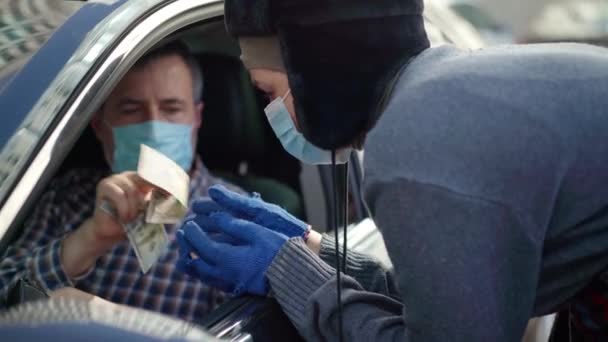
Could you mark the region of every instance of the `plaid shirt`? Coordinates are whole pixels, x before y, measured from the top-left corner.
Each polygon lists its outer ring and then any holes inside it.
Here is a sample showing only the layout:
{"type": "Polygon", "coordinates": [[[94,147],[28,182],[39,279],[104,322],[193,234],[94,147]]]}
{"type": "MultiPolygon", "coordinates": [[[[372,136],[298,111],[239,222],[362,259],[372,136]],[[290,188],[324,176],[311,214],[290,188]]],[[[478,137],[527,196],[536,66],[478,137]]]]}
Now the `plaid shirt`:
{"type": "MultiPolygon", "coordinates": [[[[114,302],[160,312],[190,321],[196,321],[215,308],[224,300],[225,296],[222,292],[188,276],[175,269],[178,256],[178,247],[175,240],[175,233],[180,225],[166,226],[167,233],[170,244],[167,254],[144,275],[141,271],[136,256],[128,241],[123,241],[104,256],[98,259],[95,266],[83,276],[70,279],[64,271],[60,259],[60,246],[64,237],[79,227],[94,211],[96,187],[99,181],[109,174],[89,169],[79,169],[70,172],[52,182],[48,190],[41,199],[31,218],[25,224],[24,231],[16,242],[9,247],[0,263],[0,295],[6,295],[7,291],[20,278],[26,278],[38,283],[48,291],[64,287],[74,287],[114,302]]],[[[236,188],[211,176],[198,159],[195,170],[191,176],[190,191],[190,198],[206,197],[209,186],[220,183],[236,191],[236,188]]]]}

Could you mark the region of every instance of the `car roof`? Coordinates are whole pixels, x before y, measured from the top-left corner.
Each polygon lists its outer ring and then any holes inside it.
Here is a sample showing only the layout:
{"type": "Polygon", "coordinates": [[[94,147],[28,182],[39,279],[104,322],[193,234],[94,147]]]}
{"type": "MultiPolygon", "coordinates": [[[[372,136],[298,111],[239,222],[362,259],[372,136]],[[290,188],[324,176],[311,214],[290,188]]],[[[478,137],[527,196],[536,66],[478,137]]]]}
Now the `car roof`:
{"type": "Polygon", "coordinates": [[[26,62],[28,58],[40,48],[58,27],[62,25],[67,19],[71,15],[81,7],[84,3],[72,1],[58,0],[33,0],[29,1],[15,0],[5,0],[0,5],[0,78],[4,78],[8,74],[12,73],[26,62]]]}
{"type": "Polygon", "coordinates": [[[92,30],[128,0],[101,0],[85,2],[61,0],[4,0],[0,6],[0,33],[6,34],[0,45],[0,58],[4,63],[0,62],[0,107],[6,109],[3,119],[3,126],[0,130],[0,149],[4,146],[51,83],[72,57],[92,30]]]}

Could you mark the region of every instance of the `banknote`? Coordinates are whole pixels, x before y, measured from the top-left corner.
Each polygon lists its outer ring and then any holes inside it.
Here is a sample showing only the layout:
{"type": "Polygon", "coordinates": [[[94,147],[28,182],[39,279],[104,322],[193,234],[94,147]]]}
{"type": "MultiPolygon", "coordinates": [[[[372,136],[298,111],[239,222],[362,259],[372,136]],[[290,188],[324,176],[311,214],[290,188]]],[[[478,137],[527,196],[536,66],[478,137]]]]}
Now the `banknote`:
{"type": "Polygon", "coordinates": [[[154,223],[175,224],[180,223],[187,211],[187,208],[182,205],[176,198],[167,194],[162,191],[158,191],[154,190],[152,194],[150,201],[147,206],[145,221],[149,223],[154,223]]]}
{"type": "Polygon", "coordinates": [[[146,222],[151,223],[155,223],[174,224],[179,223],[186,213],[188,205],[189,183],[189,176],[184,170],[171,159],[159,152],[145,145],[141,145],[140,154],[138,165],[138,175],[145,180],[158,188],[154,190],[146,211],[146,222]]]}
{"type": "Polygon", "coordinates": [[[158,260],[166,253],[169,245],[164,225],[145,222],[145,215],[142,213],[135,221],[124,225],[127,235],[131,245],[134,250],[143,273],[147,273],[150,268],[155,265],[158,260]]]}
{"type": "MultiPolygon", "coordinates": [[[[122,225],[126,233],[131,246],[134,250],[141,269],[143,273],[147,273],[152,266],[166,253],[169,244],[164,225],[145,222],[145,214],[141,213],[134,221],[127,223],[123,223],[122,225]]],[[[117,212],[110,202],[104,200],[99,208],[115,218],[119,218],[117,212]]]]}
{"type": "Polygon", "coordinates": [[[140,153],[137,172],[140,177],[158,188],[163,190],[176,199],[183,207],[188,208],[189,186],[189,176],[181,167],[168,157],[150,147],[142,144],[140,149],[140,153]]]}
{"type": "MultiPolygon", "coordinates": [[[[178,224],[187,213],[189,189],[189,176],[183,169],[172,160],[161,153],[145,145],[141,145],[137,172],[140,177],[155,187],[145,208],[135,221],[122,224],[139,262],[141,270],[145,273],[166,253],[169,244],[164,224],[178,224]]],[[[116,218],[118,217],[116,210],[108,201],[103,201],[100,208],[116,218]]]]}

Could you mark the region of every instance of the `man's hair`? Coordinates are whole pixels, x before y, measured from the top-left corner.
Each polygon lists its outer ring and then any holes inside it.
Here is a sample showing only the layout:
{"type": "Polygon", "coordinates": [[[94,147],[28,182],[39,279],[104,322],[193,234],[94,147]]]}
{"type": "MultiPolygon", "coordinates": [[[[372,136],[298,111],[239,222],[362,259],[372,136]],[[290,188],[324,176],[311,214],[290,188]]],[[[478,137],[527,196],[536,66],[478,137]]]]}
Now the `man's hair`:
{"type": "Polygon", "coordinates": [[[155,48],[150,51],[138,60],[134,66],[134,68],[142,67],[159,58],[173,55],[177,55],[182,58],[190,70],[193,84],[193,98],[196,104],[202,101],[203,90],[204,86],[203,75],[200,66],[192,54],[188,46],[181,42],[177,41],[174,41],[155,48]]]}

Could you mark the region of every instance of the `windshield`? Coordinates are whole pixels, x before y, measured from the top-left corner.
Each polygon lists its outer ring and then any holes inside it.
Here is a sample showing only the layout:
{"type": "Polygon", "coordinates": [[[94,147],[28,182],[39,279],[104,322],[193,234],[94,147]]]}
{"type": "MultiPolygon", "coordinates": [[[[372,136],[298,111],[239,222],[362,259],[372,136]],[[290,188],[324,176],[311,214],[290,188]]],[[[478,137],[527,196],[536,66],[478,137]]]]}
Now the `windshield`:
{"type": "Polygon", "coordinates": [[[48,39],[57,27],[61,26],[69,17],[84,4],[80,2],[61,0],[32,0],[28,1],[18,0],[3,0],[0,4],[0,94],[13,77],[23,66],[40,48],[48,39]]]}
{"type": "Polygon", "coordinates": [[[530,35],[548,40],[581,40],[602,39],[605,41],[608,34],[608,2],[601,0],[600,0],[562,3],[553,3],[545,6],[538,16],[531,22],[531,31],[530,35]]]}

